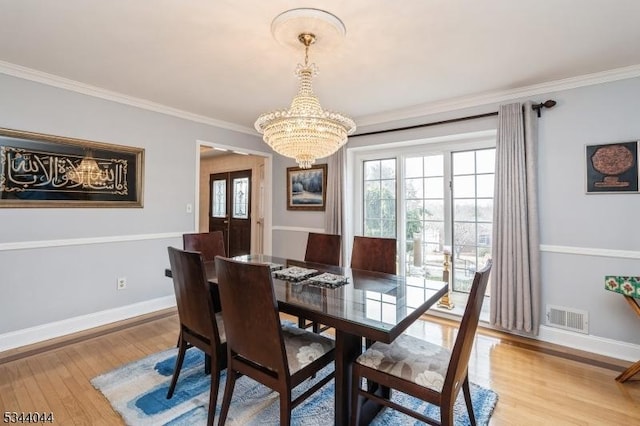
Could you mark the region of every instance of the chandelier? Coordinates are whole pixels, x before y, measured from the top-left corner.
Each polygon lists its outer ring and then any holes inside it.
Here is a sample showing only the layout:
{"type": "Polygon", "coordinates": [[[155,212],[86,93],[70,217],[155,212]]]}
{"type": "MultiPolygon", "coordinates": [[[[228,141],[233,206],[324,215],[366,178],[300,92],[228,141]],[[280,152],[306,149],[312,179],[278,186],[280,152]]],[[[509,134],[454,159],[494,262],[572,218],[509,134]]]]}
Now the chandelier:
{"type": "MultiPolygon", "coordinates": [[[[297,37],[298,41],[304,45],[305,52],[304,65],[298,64],[296,74],[300,80],[298,91],[291,103],[290,108],[266,113],[259,116],[255,123],[256,130],[263,135],[263,140],[275,151],[281,155],[295,159],[301,169],[308,169],[318,159],[331,155],[347,142],[347,137],[355,131],[356,125],[352,119],[337,112],[323,110],[318,99],[313,92],[312,79],[317,73],[317,68],[315,64],[309,62],[309,46],[316,42],[316,34],[309,32],[300,32],[297,37]]],[[[311,9],[316,14],[322,11],[311,9]]],[[[294,9],[298,12],[302,9],[294,9]]]]}

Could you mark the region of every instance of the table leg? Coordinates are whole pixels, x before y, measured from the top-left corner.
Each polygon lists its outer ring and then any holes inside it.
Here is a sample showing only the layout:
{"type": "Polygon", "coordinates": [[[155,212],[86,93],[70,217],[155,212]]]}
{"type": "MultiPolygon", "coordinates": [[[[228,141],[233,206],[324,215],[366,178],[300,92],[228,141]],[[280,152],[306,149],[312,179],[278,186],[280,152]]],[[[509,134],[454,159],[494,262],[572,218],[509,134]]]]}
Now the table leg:
{"type": "Polygon", "coordinates": [[[350,399],[352,382],[352,365],[355,360],[362,352],[362,337],[353,335],[340,330],[336,328],[336,348],[335,371],[335,424],[339,426],[349,424],[350,414],[350,399]]]}
{"type": "MultiPolygon", "coordinates": [[[[617,376],[615,380],[622,383],[626,381],[632,377],[636,374],[640,372],[640,359],[624,371],[618,376],[617,376]]],[[[640,316],[640,305],[636,299],[629,296],[625,296],[626,300],[634,311],[640,316]]]]}
{"type": "Polygon", "coordinates": [[[637,361],[618,376],[617,376],[615,380],[622,383],[626,381],[635,375],[635,374],[640,373],[640,361],[637,361]]]}

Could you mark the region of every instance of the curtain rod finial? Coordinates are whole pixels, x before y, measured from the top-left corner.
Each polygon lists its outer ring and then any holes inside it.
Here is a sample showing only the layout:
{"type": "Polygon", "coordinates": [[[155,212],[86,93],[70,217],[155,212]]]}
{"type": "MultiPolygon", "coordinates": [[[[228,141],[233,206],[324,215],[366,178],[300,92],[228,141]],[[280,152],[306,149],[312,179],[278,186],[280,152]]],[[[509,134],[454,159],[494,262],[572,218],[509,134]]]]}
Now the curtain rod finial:
{"type": "Polygon", "coordinates": [[[532,105],[532,109],[537,111],[537,116],[541,118],[541,112],[542,108],[551,108],[555,106],[557,101],[553,100],[548,100],[543,103],[536,104],[532,105]]]}

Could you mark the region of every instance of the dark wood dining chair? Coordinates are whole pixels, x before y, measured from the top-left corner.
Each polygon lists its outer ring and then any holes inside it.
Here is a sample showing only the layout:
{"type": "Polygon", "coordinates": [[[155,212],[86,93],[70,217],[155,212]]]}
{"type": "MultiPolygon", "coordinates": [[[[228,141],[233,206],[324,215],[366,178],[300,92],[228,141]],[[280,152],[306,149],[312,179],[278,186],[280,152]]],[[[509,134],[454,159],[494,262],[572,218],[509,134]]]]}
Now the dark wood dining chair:
{"type": "Polygon", "coordinates": [[[475,425],[468,375],[468,364],[479,320],[480,313],[491,268],[491,260],[483,268],[475,274],[468,300],[452,350],[405,334],[395,339],[391,344],[376,342],[369,349],[359,356],[353,366],[353,385],[351,399],[351,426],[357,425],[359,421],[360,402],[364,399],[369,399],[397,410],[428,424],[453,426],[454,422],[454,404],[461,388],[463,392],[471,425],[475,425]],[[388,399],[370,392],[372,382],[404,393],[440,407],[440,419],[435,419],[411,410],[388,399]],[[361,389],[361,378],[367,379],[367,389],[361,389]]]}
{"type": "MultiPolygon", "coordinates": [[[[197,252],[201,253],[204,261],[214,261],[216,255],[226,256],[224,239],[224,235],[222,231],[215,231],[211,232],[191,233],[183,234],[183,249],[186,251],[197,252]]],[[[219,296],[216,289],[212,289],[214,308],[215,312],[220,312],[220,307],[219,296]]],[[[210,371],[209,368],[208,355],[205,364],[205,371],[208,375],[210,371]]],[[[180,344],[179,338],[177,345],[180,344]]]]}
{"type": "Polygon", "coordinates": [[[197,252],[190,252],[171,247],[168,249],[180,324],[179,348],[173,375],[167,395],[167,400],[173,396],[187,349],[195,347],[201,350],[207,355],[208,369],[211,373],[211,382],[208,418],[207,425],[213,425],[219,383],[220,373],[226,366],[227,349],[224,324],[220,313],[215,313],[212,299],[201,254],[197,252]]]}
{"type": "Polygon", "coordinates": [[[396,274],[396,256],[397,246],[396,239],[388,238],[354,236],[351,258],[351,268],[385,273],[390,274],[396,274]]]}
{"type": "Polygon", "coordinates": [[[325,376],[307,391],[292,400],[292,389],[315,374],[334,360],[335,354],[334,342],[326,337],[289,325],[281,326],[276,298],[270,269],[268,265],[240,262],[218,256],[215,261],[220,295],[224,314],[228,353],[227,377],[219,422],[220,426],[225,423],[231,403],[235,382],[239,375],[245,375],[280,393],[280,425],[290,425],[291,410],[333,378],[333,372],[325,376]]]}
{"type": "Polygon", "coordinates": [[[189,251],[200,252],[202,255],[205,261],[213,261],[217,255],[226,256],[224,239],[224,235],[222,231],[214,231],[212,232],[193,233],[183,234],[183,246],[184,250],[189,251]]]}
{"type": "MultiPolygon", "coordinates": [[[[335,234],[309,233],[308,236],[304,261],[328,265],[339,266],[341,262],[341,236],[335,234]]],[[[301,328],[307,328],[312,327],[314,333],[325,331],[330,327],[322,327],[316,322],[307,323],[305,319],[300,317],[298,320],[298,326],[301,328]]]]}
{"type": "Polygon", "coordinates": [[[339,266],[341,257],[341,236],[334,234],[310,233],[309,232],[307,242],[304,261],[330,265],[339,266]]]}

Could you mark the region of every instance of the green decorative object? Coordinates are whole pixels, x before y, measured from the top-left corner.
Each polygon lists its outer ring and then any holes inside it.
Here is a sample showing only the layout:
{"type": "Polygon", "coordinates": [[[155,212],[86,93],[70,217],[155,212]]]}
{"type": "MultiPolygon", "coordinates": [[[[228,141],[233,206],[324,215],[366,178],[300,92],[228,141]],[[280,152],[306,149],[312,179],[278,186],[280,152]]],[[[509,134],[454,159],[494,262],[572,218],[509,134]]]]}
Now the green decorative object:
{"type": "Polygon", "coordinates": [[[622,276],[605,276],[605,288],[610,291],[617,292],[626,296],[640,298],[640,277],[622,276]]]}

